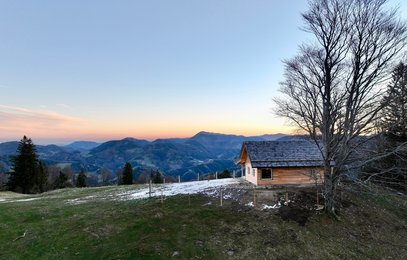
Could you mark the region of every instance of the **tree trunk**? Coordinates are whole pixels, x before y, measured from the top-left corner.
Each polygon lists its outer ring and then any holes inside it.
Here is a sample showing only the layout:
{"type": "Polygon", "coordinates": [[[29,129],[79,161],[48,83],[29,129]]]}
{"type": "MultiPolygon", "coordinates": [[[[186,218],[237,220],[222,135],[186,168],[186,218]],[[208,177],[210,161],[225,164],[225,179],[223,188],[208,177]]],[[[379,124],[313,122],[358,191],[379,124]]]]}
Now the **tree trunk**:
{"type": "Polygon", "coordinates": [[[325,169],[324,188],[325,210],[328,215],[335,217],[337,216],[335,210],[335,198],[333,176],[332,170],[330,166],[331,165],[327,165],[326,164],[325,169]]]}

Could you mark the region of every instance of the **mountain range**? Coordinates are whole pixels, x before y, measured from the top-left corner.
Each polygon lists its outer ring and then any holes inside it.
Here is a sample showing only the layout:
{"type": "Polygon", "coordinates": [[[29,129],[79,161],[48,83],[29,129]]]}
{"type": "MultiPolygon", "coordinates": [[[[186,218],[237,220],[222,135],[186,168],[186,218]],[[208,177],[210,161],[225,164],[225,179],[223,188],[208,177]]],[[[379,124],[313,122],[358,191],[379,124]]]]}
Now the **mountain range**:
{"type": "MultiPolygon", "coordinates": [[[[131,138],[127,138],[100,143],[85,141],[77,141],[65,146],[49,145],[37,145],[37,152],[40,159],[48,165],[66,166],[70,165],[75,172],[83,168],[90,174],[99,174],[102,168],[107,169],[114,174],[123,167],[126,162],[130,162],[136,171],[158,170],[169,176],[181,176],[185,180],[195,179],[197,174],[205,174],[226,169],[232,170],[237,168],[233,160],[238,156],[243,141],[250,141],[275,140],[288,137],[283,134],[277,134],[257,136],[230,135],[205,132],[201,132],[189,138],[180,138],[158,139],[154,141],[150,141],[131,138]]],[[[18,141],[0,143],[0,162],[7,171],[11,168],[10,156],[15,155],[19,142],[18,141]]]]}

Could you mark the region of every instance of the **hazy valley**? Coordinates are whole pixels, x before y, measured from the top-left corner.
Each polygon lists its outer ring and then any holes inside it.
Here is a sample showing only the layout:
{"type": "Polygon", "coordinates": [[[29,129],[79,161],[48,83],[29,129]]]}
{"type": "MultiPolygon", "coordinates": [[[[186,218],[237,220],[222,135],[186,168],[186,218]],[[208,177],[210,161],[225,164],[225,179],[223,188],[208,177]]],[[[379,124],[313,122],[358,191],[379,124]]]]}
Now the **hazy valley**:
{"type": "MultiPolygon", "coordinates": [[[[127,138],[100,143],[85,141],[77,141],[65,146],[49,145],[37,145],[39,158],[48,166],[56,165],[62,168],[70,165],[74,171],[78,172],[83,168],[90,175],[99,175],[102,168],[111,172],[113,178],[126,162],[130,162],[134,168],[135,175],[153,170],[158,170],[167,176],[180,176],[185,181],[196,179],[198,173],[203,175],[218,171],[238,169],[233,161],[239,154],[242,142],[247,141],[276,140],[288,135],[280,134],[253,136],[230,135],[204,132],[200,132],[190,138],[179,138],[159,139],[152,141],[143,140],[132,138],[127,138]]],[[[15,155],[18,145],[18,141],[0,143],[0,161],[4,167],[3,171],[9,171],[11,166],[10,156],[15,155]]]]}

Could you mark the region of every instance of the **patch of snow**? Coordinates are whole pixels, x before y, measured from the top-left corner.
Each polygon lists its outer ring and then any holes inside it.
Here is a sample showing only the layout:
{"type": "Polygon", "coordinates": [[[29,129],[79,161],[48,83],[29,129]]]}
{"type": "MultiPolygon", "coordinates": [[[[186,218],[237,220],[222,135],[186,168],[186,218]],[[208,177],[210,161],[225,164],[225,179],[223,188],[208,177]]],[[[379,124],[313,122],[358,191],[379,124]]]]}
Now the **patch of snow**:
{"type": "Polygon", "coordinates": [[[276,209],[281,207],[281,203],[279,201],[277,204],[270,206],[272,205],[268,205],[264,204],[263,203],[262,210],[272,209],[276,209]]]}
{"type": "Polygon", "coordinates": [[[71,199],[66,201],[67,203],[72,205],[76,205],[80,204],[85,203],[97,197],[93,195],[92,196],[88,196],[81,198],[71,199]]]}
{"type": "MultiPolygon", "coordinates": [[[[220,189],[223,189],[231,185],[235,185],[241,183],[240,178],[233,179],[232,177],[227,179],[197,181],[180,183],[160,184],[153,184],[151,193],[151,197],[170,196],[181,194],[203,194],[214,197],[218,197],[220,189]]],[[[149,184],[145,185],[140,185],[112,190],[108,190],[101,192],[96,195],[72,199],[66,200],[66,204],[76,205],[90,202],[98,200],[113,200],[120,201],[142,199],[150,197],[149,190],[149,184]]],[[[225,192],[223,196],[226,199],[232,198],[232,194],[225,192]]]]}
{"type": "Polygon", "coordinates": [[[223,199],[227,200],[225,199],[231,199],[232,197],[232,195],[230,194],[225,194],[223,197],[223,199]]]}
{"type": "MultiPolygon", "coordinates": [[[[216,188],[211,188],[213,189],[207,189],[202,192],[201,193],[207,196],[214,198],[219,198],[220,194],[220,189],[216,188]]],[[[224,200],[238,200],[236,193],[233,193],[229,190],[223,190],[222,192],[222,196],[224,200]]],[[[224,188],[223,186],[221,189],[224,188]]]]}
{"type": "Polygon", "coordinates": [[[86,201],[82,201],[79,199],[72,199],[70,200],[66,200],[66,203],[74,205],[77,205],[85,202],[86,201]]]}
{"type": "Polygon", "coordinates": [[[251,207],[255,207],[254,206],[253,202],[248,202],[250,203],[245,204],[245,206],[251,207]]]}
{"type": "MultiPolygon", "coordinates": [[[[225,179],[198,181],[179,183],[163,184],[158,186],[154,185],[151,196],[160,196],[161,194],[164,196],[172,196],[182,194],[194,194],[203,193],[207,195],[214,195],[219,192],[213,189],[225,187],[230,185],[239,184],[241,180],[232,178],[227,178],[225,179]]],[[[137,190],[136,191],[132,190],[117,194],[118,197],[123,200],[127,200],[147,198],[149,197],[149,190],[148,185],[146,188],[137,190]]]]}
{"type": "Polygon", "coordinates": [[[75,205],[81,204],[86,202],[88,201],[82,200],[79,198],[76,199],[71,199],[66,201],[68,204],[75,205]]]}
{"type": "Polygon", "coordinates": [[[26,199],[19,199],[12,201],[15,202],[24,202],[31,201],[39,199],[40,198],[30,198],[26,199]]]}
{"type": "Polygon", "coordinates": [[[218,195],[218,190],[208,190],[204,192],[202,192],[206,195],[212,197],[217,197],[218,195]]]}

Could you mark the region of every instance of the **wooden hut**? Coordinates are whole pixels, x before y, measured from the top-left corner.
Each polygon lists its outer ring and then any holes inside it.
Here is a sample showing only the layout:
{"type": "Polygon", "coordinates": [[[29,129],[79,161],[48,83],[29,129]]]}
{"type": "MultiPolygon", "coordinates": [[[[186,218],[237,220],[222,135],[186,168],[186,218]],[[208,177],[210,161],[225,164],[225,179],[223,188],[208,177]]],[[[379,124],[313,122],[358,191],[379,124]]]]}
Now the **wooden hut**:
{"type": "Polygon", "coordinates": [[[256,185],[298,185],[322,183],[323,179],[323,162],[321,153],[317,145],[310,141],[302,140],[300,141],[250,141],[244,142],[241,149],[240,156],[237,162],[242,168],[242,177],[248,181],[256,185]]]}

